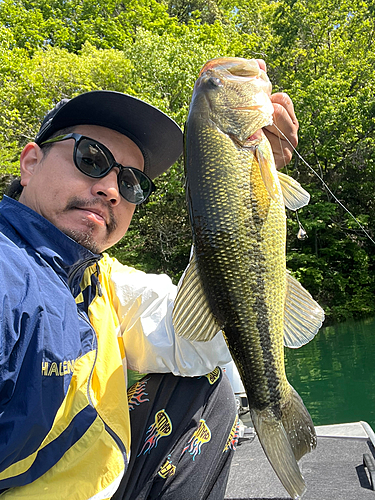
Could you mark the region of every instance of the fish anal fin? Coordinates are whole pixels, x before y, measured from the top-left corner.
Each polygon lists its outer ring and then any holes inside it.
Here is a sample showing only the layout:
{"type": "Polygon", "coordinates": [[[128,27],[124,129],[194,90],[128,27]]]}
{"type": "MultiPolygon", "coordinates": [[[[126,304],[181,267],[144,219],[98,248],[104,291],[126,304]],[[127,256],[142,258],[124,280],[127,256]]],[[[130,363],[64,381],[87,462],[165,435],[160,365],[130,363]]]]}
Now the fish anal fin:
{"type": "Polygon", "coordinates": [[[259,411],[255,409],[250,410],[252,420],[260,442],[269,461],[284,487],[290,496],[295,500],[300,499],[306,488],[304,480],[302,476],[286,431],[281,420],[279,420],[271,409],[267,409],[259,411]]]}
{"type": "Polygon", "coordinates": [[[217,321],[211,312],[207,298],[205,294],[199,274],[195,253],[193,250],[189,264],[180,280],[172,314],[174,328],[177,335],[192,341],[209,341],[219,332],[220,328],[217,321]]]}
{"type": "Polygon", "coordinates": [[[284,310],[284,346],[292,348],[298,348],[312,340],[319,330],[322,325],[325,316],[322,308],[303,287],[298,281],[287,272],[286,277],[287,284],[286,289],[286,294],[284,310]]]}
{"type": "Polygon", "coordinates": [[[286,207],[292,210],[296,210],[308,204],[310,200],[310,195],[296,180],[289,176],[281,172],[277,172],[282,192],[283,193],[284,203],[286,207]]]}

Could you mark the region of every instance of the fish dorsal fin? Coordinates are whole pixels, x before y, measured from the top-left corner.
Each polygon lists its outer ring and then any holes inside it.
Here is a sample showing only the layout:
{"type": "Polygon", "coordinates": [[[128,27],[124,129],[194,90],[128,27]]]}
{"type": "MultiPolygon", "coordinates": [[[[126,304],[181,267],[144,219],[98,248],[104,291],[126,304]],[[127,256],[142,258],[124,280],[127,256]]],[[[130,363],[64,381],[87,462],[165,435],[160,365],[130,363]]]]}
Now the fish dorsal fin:
{"type": "Polygon", "coordinates": [[[193,249],[189,264],[180,280],[178,287],[177,296],[174,303],[174,307],[172,316],[175,331],[177,335],[192,341],[209,341],[219,332],[220,328],[215,318],[212,314],[203,287],[199,274],[195,252],[193,249]]]}
{"type": "Polygon", "coordinates": [[[260,169],[262,179],[265,186],[271,199],[275,201],[278,197],[278,189],[275,177],[270,167],[270,164],[261,148],[262,147],[257,147],[255,151],[256,158],[257,158],[260,169]]]}
{"type": "Polygon", "coordinates": [[[300,283],[287,272],[286,278],[287,282],[286,293],[284,317],[284,345],[291,348],[297,348],[307,343],[312,340],[319,330],[324,320],[324,311],[315,300],[311,297],[310,293],[305,290],[300,283]]]}
{"type": "Polygon", "coordinates": [[[296,210],[308,204],[310,200],[310,195],[296,180],[289,176],[278,171],[278,175],[282,192],[283,193],[284,203],[286,207],[292,210],[296,210]]]}

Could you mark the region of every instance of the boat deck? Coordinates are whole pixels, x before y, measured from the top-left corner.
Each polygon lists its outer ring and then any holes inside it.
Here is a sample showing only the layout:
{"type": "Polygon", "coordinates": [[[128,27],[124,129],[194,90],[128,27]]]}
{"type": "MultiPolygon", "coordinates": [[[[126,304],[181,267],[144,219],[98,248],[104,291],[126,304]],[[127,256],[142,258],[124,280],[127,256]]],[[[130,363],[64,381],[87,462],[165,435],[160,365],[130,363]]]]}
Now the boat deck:
{"type": "MultiPolygon", "coordinates": [[[[375,436],[370,426],[364,422],[316,427],[318,439],[316,450],[306,455],[300,460],[299,465],[307,487],[303,500],[375,500],[375,492],[372,488],[370,469],[372,464],[370,463],[375,457],[375,436]],[[365,453],[369,458],[368,467],[363,465],[363,457],[365,453]]],[[[266,457],[257,438],[251,428],[246,428],[244,438],[240,438],[232,464],[225,499],[230,500],[291,500],[275,474],[266,457]]],[[[375,482],[375,469],[373,475],[375,482]]]]}

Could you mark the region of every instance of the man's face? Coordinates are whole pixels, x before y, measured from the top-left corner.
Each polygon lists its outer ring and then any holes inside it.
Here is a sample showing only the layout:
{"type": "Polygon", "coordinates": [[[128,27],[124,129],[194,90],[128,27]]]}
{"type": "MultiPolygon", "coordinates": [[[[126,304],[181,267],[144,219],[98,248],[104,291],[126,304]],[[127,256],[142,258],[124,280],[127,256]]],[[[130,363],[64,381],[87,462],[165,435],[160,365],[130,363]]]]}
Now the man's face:
{"type": "MultiPolygon", "coordinates": [[[[103,178],[91,178],[80,172],[73,163],[74,139],[64,141],[54,143],[46,155],[33,142],[26,146],[21,156],[21,183],[24,187],[19,201],[40,214],[73,239],[95,253],[101,252],[113,245],[123,237],[127,230],[134,212],[135,206],[124,199],[119,193],[117,181],[118,168],[114,168],[103,178]]],[[[75,132],[99,141],[109,149],[118,163],[143,170],[144,164],[143,156],[137,145],[127,137],[115,131],[103,127],[87,125],[75,127],[75,132]]]]}

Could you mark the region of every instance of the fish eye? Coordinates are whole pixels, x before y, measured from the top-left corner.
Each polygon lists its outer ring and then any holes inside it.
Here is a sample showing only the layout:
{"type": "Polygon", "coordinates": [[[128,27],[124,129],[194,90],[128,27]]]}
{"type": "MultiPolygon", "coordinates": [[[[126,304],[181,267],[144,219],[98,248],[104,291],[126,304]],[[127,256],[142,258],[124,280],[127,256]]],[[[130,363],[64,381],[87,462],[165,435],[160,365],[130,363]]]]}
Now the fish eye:
{"type": "Polygon", "coordinates": [[[216,77],[210,77],[207,81],[208,84],[213,87],[218,87],[223,86],[223,85],[220,79],[216,77]]]}

